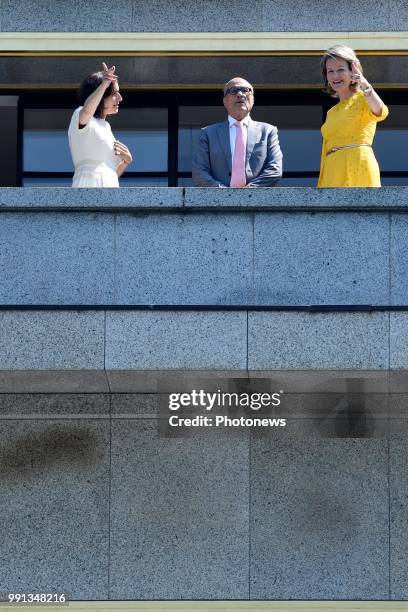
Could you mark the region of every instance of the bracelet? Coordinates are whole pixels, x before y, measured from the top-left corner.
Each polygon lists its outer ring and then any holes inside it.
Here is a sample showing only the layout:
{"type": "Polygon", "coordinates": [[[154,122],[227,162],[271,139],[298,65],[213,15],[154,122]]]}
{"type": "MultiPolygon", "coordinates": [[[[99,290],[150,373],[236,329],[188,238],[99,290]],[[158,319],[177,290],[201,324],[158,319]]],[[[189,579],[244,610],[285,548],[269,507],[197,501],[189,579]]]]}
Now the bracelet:
{"type": "Polygon", "coordinates": [[[366,89],[362,90],[364,95],[367,97],[372,94],[373,90],[373,88],[370,84],[366,89]]]}

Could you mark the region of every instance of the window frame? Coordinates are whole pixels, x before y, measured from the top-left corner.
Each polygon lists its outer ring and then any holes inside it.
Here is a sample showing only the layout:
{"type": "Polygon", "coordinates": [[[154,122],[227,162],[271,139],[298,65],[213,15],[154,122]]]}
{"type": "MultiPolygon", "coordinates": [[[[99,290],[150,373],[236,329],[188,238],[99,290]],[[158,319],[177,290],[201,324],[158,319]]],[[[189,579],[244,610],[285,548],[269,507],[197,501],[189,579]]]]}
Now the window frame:
{"type": "MultiPolygon", "coordinates": [[[[168,177],[168,187],[178,186],[179,179],[191,178],[191,172],[178,171],[178,154],[179,108],[183,106],[209,106],[222,105],[222,91],[206,90],[164,90],[139,91],[122,87],[124,99],[121,108],[167,108],[168,116],[168,165],[167,172],[139,172],[130,170],[125,173],[128,178],[159,178],[168,177]]],[[[73,176],[71,172],[23,172],[23,151],[24,109],[36,109],[75,108],[77,104],[76,91],[70,89],[62,90],[36,90],[9,92],[20,96],[19,107],[19,160],[18,177],[22,186],[24,178],[65,178],[73,176]]],[[[304,105],[322,106],[322,123],[324,123],[327,111],[337,102],[319,89],[282,89],[276,90],[255,88],[255,103],[261,106],[304,105]]],[[[408,88],[377,90],[387,105],[397,104],[408,105],[408,88]]],[[[283,172],[283,178],[316,178],[317,183],[318,171],[283,172]]],[[[406,171],[381,171],[381,178],[406,178],[408,183],[408,166],[406,171]]]]}

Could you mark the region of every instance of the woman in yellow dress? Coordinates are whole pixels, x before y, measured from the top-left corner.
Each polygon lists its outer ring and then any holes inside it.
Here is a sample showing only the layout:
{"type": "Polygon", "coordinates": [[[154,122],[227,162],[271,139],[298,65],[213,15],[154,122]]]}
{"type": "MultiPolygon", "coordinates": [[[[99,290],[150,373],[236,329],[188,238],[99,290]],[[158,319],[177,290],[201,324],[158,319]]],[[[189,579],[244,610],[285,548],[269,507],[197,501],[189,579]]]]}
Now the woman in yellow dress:
{"type": "Polygon", "coordinates": [[[378,163],[371,149],[377,122],[385,119],[388,114],[388,109],[363,75],[362,67],[353,50],[347,46],[337,45],[327,50],[323,56],[321,63],[323,79],[328,93],[340,101],[328,111],[326,120],[321,129],[323,140],[320,171],[318,187],[381,187],[378,163]]]}

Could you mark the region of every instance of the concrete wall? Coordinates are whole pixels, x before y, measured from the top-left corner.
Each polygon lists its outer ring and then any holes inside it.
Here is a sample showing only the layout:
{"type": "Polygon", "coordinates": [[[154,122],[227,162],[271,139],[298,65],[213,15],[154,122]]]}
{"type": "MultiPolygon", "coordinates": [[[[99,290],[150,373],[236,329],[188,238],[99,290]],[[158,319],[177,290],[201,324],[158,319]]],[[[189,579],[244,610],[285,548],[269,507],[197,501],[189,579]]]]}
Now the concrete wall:
{"type": "Polygon", "coordinates": [[[21,311],[1,310],[0,315],[0,370],[83,370],[192,369],[250,370],[336,368],[376,369],[408,368],[408,313],[359,312],[333,313],[224,311],[205,312],[189,311],[74,311],[21,311]]]}
{"type": "Polygon", "coordinates": [[[0,189],[0,266],[3,307],[0,311],[0,512],[4,534],[0,548],[0,592],[64,592],[73,600],[164,599],[408,599],[406,482],[408,369],[408,313],[394,307],[405,302],[405,247],[407,192],[404,188],[369,190],[268,189],[264,190],[152,189],[107,190],[33,189],[0,189]],[[164,429],[158,402],[180,377],[187,386],[205,376],[216,382],[230,375],[240,378],[268,377],[273,388],[285,391],[280,417],[287,418],[287,427],[261,432],[249,428],[192,430],[183,434],[164,429]],[[250,308],[256,287],[266,287],[260,304],[273,303],[275,285],[281,287],[277,303],[299,310],[250,308]],[[311,295],[323,308],[336,300],[349,306],[348,311],[318,312],[302,310],[299,303],[312,303],[311,295]],[[351,311],[368,300],[390,306],[390,311],[351,311]],[[158,295],[169,307],[156,310],[141,302],[158,295]],[[189,290],[201,306],[192,310],[189,290]],[[205,308],[209,295],[216,309],[205,308]]]}
{"type": "Polygon", "coordinates": [[[406,263],[408,189],[387,187],[379,190],[317,190],[310,188],[237,190],[144,188],[115,190],[11,189],[0,190],[0,281],[1,369],[122,370],[171,368],[245,370],[288,368],[337,368],[382,369],[407,367],[408,312],[394,310],[407,305],[408,269],[406,263]],[[309,307],[347,306],[348,312],[307,312],[309,307]],[[369,312],[369,305],[380,307],[380,311],[369,312]],[[266,311],[272,304],[278,311],[266,311]]]}
{"type": "Polygon", "coordinates": [[[406,265],[408,190],[404,188],[385,188],[377,190],[317,190],[310,188],[239,190],[143,188],[114,190],[30,189],[6,189],[0,191],[0,266],[1,302],[0,368],[4,370],[42,369],[71,370],[198,369],[255,370],[283,368],[337,368],[382,369],[407,367],[408,312],[394,310],[407,305],[408,269],[406,265]],[[308,312],[310,304],[321,308],[346,305],[346,312],[308,312]],[[370,312],[370,304],[380,310],[370,312]]]}
{"type": "Polygon", "coordinates": [[[363,397],[369,426],[352,430],[344,409],[345,394],[338,391],[324,396],[318,383],[318,393],[310,393],[310,375],[308,393],[301,392],[303,379],[291,380],[291,388],[299,391],[287,396],[281,414],[288,418],[286,428],[264,433],[242,428],[231,430],[195,430],[184,434],[163,432],[158,421],[158,396],[154,394],[0,394],[0,510],[2,518],[0,592],[63,592],[73,600],[170,599],[408,599],[406,520],[407,392],[396,394],[372,393],[363,397]]]}
{"type": "Polygon", "coordinates": [[[368,0],[327,1],[323,4],[317,0],[301,4],[296,0],[255,0],[248,11],[248,3],[243,0],[204,0],[198,4],[180,0],[169,3],[164,0],[117,0],[114,12],[111,3],[105,0],[98,1],[98,10],[80,0],[34,0],[1,0],[0,31],[23,31],[124,32],[131,31],[140,32],[241,31],[330,31],[408,31],[408,14],[404,0],[387,0],[374,8],[368,0]]]}
{"type": "Polygon", "coordinates": [[[221,306],[230,305],[408,305],[408,269],[406,265],[408,192],[407,188],[384,188],[380,190],[317,190],[310,188],[280,188],[233,192],[229,190],[166,188],[122,189],[117,192],[41,188],[5,189],[0,192],[0,286],[0,305],[211,305],[221,306]]]}

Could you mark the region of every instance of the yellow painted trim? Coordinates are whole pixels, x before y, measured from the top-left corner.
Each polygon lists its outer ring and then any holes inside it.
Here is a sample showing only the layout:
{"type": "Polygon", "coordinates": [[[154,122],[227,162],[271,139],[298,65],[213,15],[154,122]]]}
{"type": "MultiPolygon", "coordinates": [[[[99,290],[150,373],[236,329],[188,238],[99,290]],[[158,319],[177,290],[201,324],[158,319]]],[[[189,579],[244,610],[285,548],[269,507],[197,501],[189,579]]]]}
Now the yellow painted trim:
{"type": "MultiPolygon", "coordinates": [[[[398,611],[403,610],[408,611],[408,602],[375,602],[371,601],[367,602],[344,601],[340,602],[322,601],[287,601],[277,602],[255,601],[250,602],[238,601],[216,601],[212,602],[200,601],[194,602],[190,601],[170,602],[163,601],[159,602],[128,602],[70,602],[68,607],[47,605],[39,606],[29,606],[29,611],[44,612],[45,608],[49,612],[62,612],[66,610],[75,610],[75,612],[90,612],[88,611],[109,612],[117,611],[124,612],[260,612],[292,612],[297,610],[311,612],[318,610],[323,612],[334,611],[361,612],[368,611],[398,611]]],[[[0,612],[8,612],[12,609],[20,608],[20,606],[4,606],[0,605],[0,612]]]]}
{"type": "MultiPolygon", "coordinates": [[[[164,83],[148,84],[138,84],[122,82],[120,84],[122,90],[151,91],[200,90],[220,90],[220,83],[196,84],[184,84],[174,83],[168,84],[164,83]]],[[[57,84],[9,83],[10,84],[0,83],[0,90],[46,90],[50,91],[61,90],[75,90],[79,88],[79,83],[73,84],[57,84]]],[[[305,84],[289,84],[281,83],[259,84],[253,83],[255,90],[303,90],[318,89],[323,90],[323,86],[321,83],[305,84]]],[[[408,89],[408,82],[406,83],[373,83],[374,89],[408,89]]]]}
{"type": "Polygon", "coordinates": [[[244,54],[248,53],[275,52],[320,52],[334,44],[347,44],[360,51],[388,51],[394,53],[401,51],[408,51],[408,32],[208,32],[171,33],[161,32],[156,33],[92,32],[88,33],[82,32],[2,32],[0,36],[0,51],[9,52],[74,52],[129,53],[140,52],[144,53],[159,52],[166,54],[177,52],[219,52],[244,54]]]}
{"type": "MultiPolygon", "coordinates": [[[[138,84],[132,83],[128,83],[121,81],[120,84],[121,90],[168,90],[172,91],[177,90],[218,90],[222,89],[219,83],[196,84],[192,83],[164,83],[146,84],[142,83],[138,84]]],[[[74,90],[79,87],[79,83],[73,84],[44,84],[22,83],[10,84],[0,83],[0,89],[33,90],[41,89],[42,90],[74,90]]],[[[275,84],[259,84],[253,83],[254,87],[258,90],[280,89],[306,89],[304,90],[324,88],[322,84],[275,84]]],[[[408,87],[408,84],[403,86],[408,87]]]]}
{"type": "MultiPolygon", "coordinates": [[[[115,57],[261,57],[300,57],[320,57],[321,51],[241,51],[214,51],[210,52],[202,51],[127,51],[129,52],[110,50],[109,54],[115,57]]],[[[99,57],[108,53],[105,51],[92,52],[86,51],[67,51],[63,52],[49,51],[14,51],[0,51],[0,57],[99,57]]],[[[397,53],[397,55],[408,54],[408,52],[397,53]]],[[[379,52],[382,54],[395,54],[388,52],[379,52]]]]}
{"type": "MultiPolygon", "coordinates": [[[[220,51],[207,52],[201,51],[130,51],[126,52],[122,51],[109,51],[109,55],[116,57],[320,57],[322,54],[322,50],[316,51],[288,51],[252,51],[242,52],[230,51],[232,52],[220,51]]],[[[91,52],[87,51],[67,51],[63,52],[49,51],[0,51],[0,57],[99,57],[107,55],[106,51],[91,52]]],[[[357,50],[359,56],[408,56],[408,50],[357,50]]]]}

